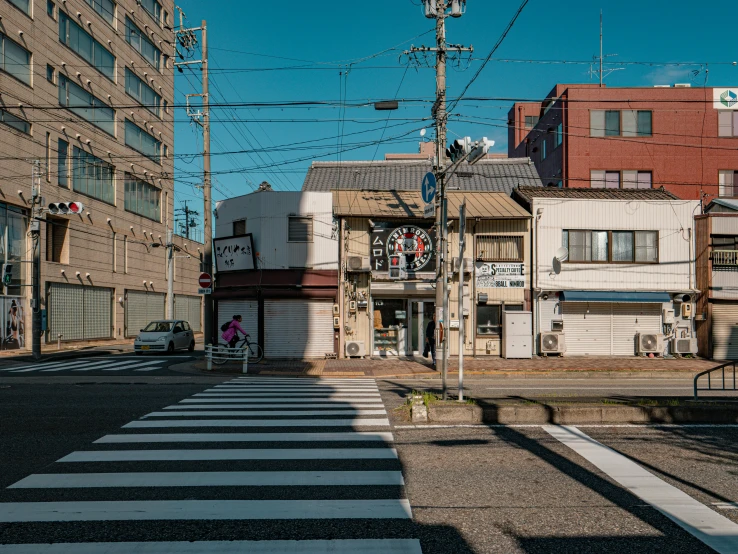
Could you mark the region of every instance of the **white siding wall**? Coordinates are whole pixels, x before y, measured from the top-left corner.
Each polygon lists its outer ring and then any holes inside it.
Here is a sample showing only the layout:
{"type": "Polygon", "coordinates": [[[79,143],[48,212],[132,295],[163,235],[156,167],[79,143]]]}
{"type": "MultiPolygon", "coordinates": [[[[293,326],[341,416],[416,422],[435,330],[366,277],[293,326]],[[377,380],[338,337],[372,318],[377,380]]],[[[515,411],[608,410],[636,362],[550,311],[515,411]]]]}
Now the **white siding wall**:
{"type": "Polygon", "coordinates": [[[538,269],[538,287],[544,290],[678,291],[689,290],[689,268],[690,250],[688,238],[688,229],[693,228],[693,217],[699,203],[695,201],[648,201],[535,199],[532,210],[534,217],[540,207],[544,210],[538,225],[538,243],[537,247],[538,269]],[[563,229],[606,230],[659,230],[659,265],[580,264],[563,263],[561,273],[552,277],[554,253],[562,246],[562,233],[563,229]]]}
{"type": "Polygon", "coordinates": [[[246,232],[253,234],[255,251],[259,253],[263,269],[309,268],[316,270],[338,270],[338,233],[333,233],[332,194],[319,192],[285,192],[271,191],[251,194],[221,201],[217,205],[217,218],[215,222],[216,238],[232,236],[233,221],[246,219],[246,232]],[[313,243],[288,243],[288,215],[313,215],[313,243]]]}

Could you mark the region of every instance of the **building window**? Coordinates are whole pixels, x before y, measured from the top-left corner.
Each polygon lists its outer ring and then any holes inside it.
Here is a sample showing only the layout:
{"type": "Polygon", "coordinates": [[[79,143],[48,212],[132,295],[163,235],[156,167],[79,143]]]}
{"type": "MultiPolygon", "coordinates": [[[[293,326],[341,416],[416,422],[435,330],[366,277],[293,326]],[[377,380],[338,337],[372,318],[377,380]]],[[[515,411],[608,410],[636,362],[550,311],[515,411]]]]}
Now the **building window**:
{"type": "Polygon", "coordinates": [[[563,235],[563,246],[567,248],[569,252],[568,263],[658,263],[658,231],[584,231],[564,230],[563,235]]]}
{"type": "Polygon", "coordinates": [[[9,0],[9,2],[21,10],[30,17],[31,15],[31,0],[9,0]]]}
{"type": "Polygon", "coordinates": [[[738,136],[738,111],[729,111],[723,110],[718,112],[718,136],[723,137],[734,137],[738,136]]]}
{"type": "Polygon", "coordinates": [[[56,7],[54,2],[51,0],[47,0],[47,13],[49,17],[55,18],[55,11],[56,7]]]}
{"type": "Polygon", "coordinates": [[[59,15],[59,40],[110,80],[115,82],[115,58],[112,53],[105,48],[100,42],[96,40],[78,24],[69,18],[69,17],[63,10],[59,15]]]}
{"type": "Polygon", "coordinates": [[[609,136],[640,137],[645,137],[652,136],[652,111],[648,110],[590,110],[590,136],[599,137],[609,136]]]}
{"type": "Polygon", "coordinates": [[[31,86],[31,53],[21,46],[9,39],[4,34],[0,33],[0,68],[4,71],[27,85],[31,86]]]}
{"type": "Polygon", "coordinates": [[[75,146],[72,153],[72,184],[75,191],[111,204],[115,204],[114,167],[110,164],[75,146]]]}
{"type": "Polygon", "coordinates": [[[152,136],[126,118],[125,125],[125,144],[157,163],[161,163],[161,142],[157,140],[152,136]]]}
{"type": "Polygon", "coordinates": [[[140,103],[153,114],[160,118],[161,96],[155,92],[153,88],[148,85],[127,67],[125,69],[125,81],[126,93],[140,103]]]}
{"type": "Polygon", "coordinates": [[[476,239],[477,251],[477,259],[481,261],[500,262],[523,262],[523,236],[507,236],[477,235],[476,239]]]}
{"type": "Polygon", "coordinates": [[[288,242],[300,242],[309,243],[313,242],[313,221],[312,216],[289,216],[288,221],[288,242]]]}
{"type": "Polygon", "coordinates": [[[47,232],[46,261],[63,264],[69,264],[69,220],[53,218],[48,218],[46,226],[47,232]]]}
{"type": "Polygon", "coordinates": [[[48,131],[46,134],[45,151],[45,177],[47,182],[50,182],[51,178],[51,135],[48,131]]]}
{"type": "Polygon", "coordinates": [[[124,274],[128,274],[128,244],[127,235],[124,235],[123,240],[123,266],[124,274]]]}
{"type": "Polygon", "coordinates": [[[68,162],[68,156],[69,146],[67,142],[61,139],[58,139],[58,165],[57,169],[59,186],[68,187],[68,171],[69,167],[68,162]]]}
{"type": "Polygon", "coordinates": [[[547,156],[547,137],[544,136],[542,140],[541,151],[541,161],[545,160],[547,156]]]}
{"type": "Polygon", "coordinates": [[[525,126],[526,128],[530,128],[535,127],[539,120],[539,116],[525,116],[525,126]]]}
{"type": "Polygon", "coordinates": [[[502,305],[495,305],[477,304],[477,315],[476,319],[477,325],[477,335],[501,335],[501,317],[502,305]]]}
{"type": "Polygon", "coordinates": [[[562,144],[563,140],[563,125],[564,124],[560,123],[556,126],[554,136],[554,149],[559,147],[562,144]]]}
{"type": "Polygon", "coordinates": [[[114,26],[115,14],[115,3],[111,0],[86,0],[87,3],[108,23],[112,26],[114,26]]]}
{"type": "Polygon", "coordinates": [[[169,111],[169,106],[167,101],[165,100],[163,100],[163,106],[165,113],[168,113],[169,111]]]}
{"type": "Polygon", "coordinates": [[[145,60],[158,70],[160,70],[161,52],[131,20],[127,15],[126,18],[126,41],[143,56],[145,60]]]}
{"type": "Polygon", "coordinates": [[[605,124],[604,128],[605,136],[620,136],[620,112],[618,111],[608,110],[604,112],[605,118],[605,124]]]}
{"type": "Polygon", "coordinates": [[[59,73],[58,77],[59,103],[83,119],[88,121],[104,131],[111,135],[115,135],[115,111],[109,106],[99,99],[68,79],[65,75],[59,73]]]}
{"type": "Polygon", "coordinates": [[[55,84],[56,80],[56,72],[54,67],[48,64],[47,63],[46,74],[47,81],[48,81],[53,84],[55,84]]]}
{"type": "Polygon", "coordinates": [[[591,170],[591,188],[599,188],[616,189],[621,188],[621,183],[623,189],[647,189],[652,188],[652,173],[648,171],[627,170],[621,171],[591,170]]]}
{"type": "Polygon", "coordinates": [[[730,170],[719,170],[719,197],[733,197],[738,196],[738,171],[730,170]]]}
{"type": "Polygon", "coordinates": [[[613,171],[591,170],[591,188],[620,188],[620,171],[613,171]]]}
{"type": "Polygon", "coordinates": [[[0,122],[17,130],[26,134],[31,134],[31,124],[23,119],[20,118],[10,113],[5,110],[0,108],[0,122]]]}
{"type": "Polygon", "coordinates": [[[160,206],[161,192],[158,188],[136,178],[127,172],[125,175],[125,200],[124,202],[125,210],[158,222],[161,220],[161,211],[160,206]]]}
{"type": "Polygon", "coordinates": [[[159,24],[161,20],[161,15],[162,7],[160,3],[156,0],[140,0],[140,4],[149,15],[159,24]]]}
{"type": "Polygon", "coordinates": [[[232,222],[233,228],[233,236],[242,236],[246,234],[246,218],[241,220],[237,220],[232,222]]]}
{"type": "MultiPolygon", "coordinates": [[[[11,277],[11,285],[5,288],[5,294],[19,296],[24,294],[22,287],[24,283],[25,267],[31,265],[20,262],[30,262],[30,253],[27,242],[28,222],[28,216],[26,211],[0,203],[0,264],[9,263],[13,265],[11,277]]],[[[0,285],[0,294],[2,291],[2,285],[0,285]]]]}

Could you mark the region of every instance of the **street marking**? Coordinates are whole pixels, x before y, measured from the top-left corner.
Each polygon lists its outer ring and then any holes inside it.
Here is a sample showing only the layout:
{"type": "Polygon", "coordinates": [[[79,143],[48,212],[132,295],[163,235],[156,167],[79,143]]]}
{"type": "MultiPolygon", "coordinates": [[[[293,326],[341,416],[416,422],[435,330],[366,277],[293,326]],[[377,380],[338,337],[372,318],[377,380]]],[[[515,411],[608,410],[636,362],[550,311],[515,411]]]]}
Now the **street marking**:
{"type": "MultiPolygon", "coordinates": [[[[142,363],[140,362],[126,362],[98,368],[104,371],[118,371],[126,369],[134,369],[138,371],[149,371],[157,369],[161,364],[161,362],[155,361],[142,363]],[[135,369],[137,368],[145,368],[143,369],[135,369]],[[147,367],[149,366],[155,366],[153,367],[147,367]]],[[[87,371],[91,369],[88,367],[74,369],[74,371],[87,371]]]]}
{"type": "MultiPolygon", "coordinates": [[[[269,408],[276,409],[298,409],[342,408],[356,408],[360,410],[365,409],[384,409],[382,402],[365,403],[345,402],[335,402],[333,403],[299,404],[300,405],[290,404],[275,404],[269,403],[269,408]]],[[[174,405],[163,408],[165,410],[185,410],[190,409],[194,410],[201,409],[229,409],[262,408],[266,406],[251,406],[247,403],[236,403],[232,404],[196,404],[174,405]]]]}
{"type": "Polygon", "coordinates": [[[107,435],[95,441],[95,444],[143,443],[200,442],[326,442],[330,441],[363,442],[374,442],[378,441],[393,442],[393,434],[388,432],[348,432],[316,433],[167,433],[133,434],[107,435]]]}
{"type": "Polygon", "coordinates": [[[78,554],[157,554],[264,554],[423,554],[418,539],[337,539],[331,540],[288,541],[267,540],[261,541],[218,541],[162,542],[76,543],[35,544],[0,545],[0,554],[67,554],[71,552],[78,554]]]}
{"type": "Polygon", "coordinates": [[[714,506],[721,509],[729,510],[738,509],[738,502],[717,502],[712,504],[714,505],[714,506]]]}
{"type": "Polygon", "coordinates": [[[178,427],[330,427],[353,426],[389,426],[389,419],[350,419],[303,420],[275,420],[271,419],[249,420],[169,420],[165,421],[157,420],[133,421],[123,426],[123,428],[155,428],[178,427]]]}
{"type": "Polygon", "coordinates": [[[333,406],[339,404],[348,406],[369,405],[383,405],[380,397],[367,399],[352,399],[318,398],[304,398],[304,397],[290,398],[205,398],[200,397],[193,399],[185,399],[179,402],[182,404],[191,403],[228,403],[251,404],[262,404],[267,403],[271,405],[275,402],[282,404],[328,403],[333,406]]]}
{"type": "Polygon", "coordinates": [[[235,471],[233,472],[177,472],[143,473],[38,474],[29,476],[7,488],[14,489],[83,488],[123,487],[196,487],[259,486],[404,486],[404,480],[400,471],[268,471],[247,472],[235,471]]]}
{"type": "Polygon", "coordinates": [[[266,377],[258,377],[240,376],[230,382],[236,381],[271,382],[316,382],[320,383],[325,382],[334,382],[367,383],[375,383],[377,380],[370,378],[333,378],[307,377],[294,378],[266,377]]]}
{"type": "Polygon", "coordinates": [[[412,515],[408,499],[385,499],[381,500],[234,500],[114,501],[0,503],[0,522],[9,523],[14,522],[110,521],[181,520],[273,520],[306,519],[410,519],[412,515]]]}
{"type": "Polygon", "coordinates": [[[161,450],[125,450],[103,451],[80,451],[74,452],[58,460],[59,463],[94,462],[162,461],[202,461],[225,460],[300,460],[371,459],[397,459],[397,451],[392,448],[365,448],[361,449],[339,448],[320,448],[318,449],[227,449],[161,450]]]}
{"type": "Polygon", "coordinates": [[[725,554],[738,552],[738,524],[717,513],[677,488],[667,483],[616,451],[596,441],[574,426],[555,426],[547,425],[542,428],[556,439],[563,443],[629,491],[649,504],[718,553],[725,554]]]}
{"type": "Polygon", "coordinates": [[[315,392],[295,393],[291,392],[285,393],[252,393],[240,392],[236,393],[226,392],[205,392],[192,395],[195,397],[215,398],[219,397],[228,398],[253,398],[266,397],[277,398],[288,397],[333,399],[352,398],[381,399],[380,393],[331,393],[315,392]]]}
{"type": "Polygon", "coordinates": [[[173,417],[228,416],[238,417],[239,416],[349,416],[378,415],[386,415],[385,409],[378,409],[376,410],[299,410],[293,411],[271,410],[235,410],[231,411],[227,410],[217,411],[189,411],[177,412],[173,411],[165,412],[153,412],[143,416],[144,418],[153,417],[173,417]]]}
{"type": "MultiPolygon", "coordinates": [[[[91,370],[116,371],[127,369],[133,369],[137,367],[155,366],[159,366],[164,362],[160,361],[155,361],[143,362],[139,360],[131,360],[120,362],[114,360],[98,361],[90,362],[89,359],[84,361],[68,362],[53,364],[40,364],[33,366],[24,366],[25,369],[14,368],[10,369],[4,369],[3,371],[15,373],[38,372],[58,372],[70,370],[73,371],[87,371],[91,370]]],[[[158,368],[154,367],[146,370],[153,370],[158,368]]]]}
{"type": "MultiPolygon", "coordinates": [[[[614,385],[582,387],[578,386],[566,387],[552,387],[543,385],[539,387],[531,386],[524,387],[512,386],[486,387],[486,390],[564,390],[568,391],[593,390],[652,390],[652,386],[630,386],[614,385]]],[[[685,383],[685,386],[658,386],[658,390],[686,390],[693,391],[693,383],[685,383]]]]}
{"type": "Polygon", "coordinates": [[[111,361],[106,361],[92,362],[88,359],[83,361],[68,361],[62,364],[58,364],[53,368],[49,368],[42,364],[39,364],[35,366],[29,366],[22,370],[14,369],[8,371],[15,373],[21,373],[37,371],[43,371],[43,372],[73,369],[86,366],[99,367],[107,365],[111,363],[111,361]]]}
{"type": "Polygon", "coordinates": [[[296,387],[292,386],[286,387],[247,387],[219,385],[203,392],[251,392],[256,393],[275,392],[279,393],[286,392],[302,392],[329,393],[379,393],[378,389],[375,387],[351,388],[341,387],[319,387],[315,386],[301,387],[296,387]]]}

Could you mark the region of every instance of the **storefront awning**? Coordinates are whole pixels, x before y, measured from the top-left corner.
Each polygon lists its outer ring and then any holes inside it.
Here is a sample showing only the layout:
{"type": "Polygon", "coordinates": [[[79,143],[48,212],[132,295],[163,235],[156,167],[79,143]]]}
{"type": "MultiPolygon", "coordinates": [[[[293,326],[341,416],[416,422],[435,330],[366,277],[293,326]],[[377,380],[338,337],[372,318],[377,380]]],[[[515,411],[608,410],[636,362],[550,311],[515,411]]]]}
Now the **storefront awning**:
{"type": "Polygon", "coordinates": [[[665,292],[626,292],[604,291],[563,291],[560,296],[561,301],[576,302],[609,302],[622,303],[626,302],[641,303],[666,303],[671,302],[671,296],[665,292]]]}

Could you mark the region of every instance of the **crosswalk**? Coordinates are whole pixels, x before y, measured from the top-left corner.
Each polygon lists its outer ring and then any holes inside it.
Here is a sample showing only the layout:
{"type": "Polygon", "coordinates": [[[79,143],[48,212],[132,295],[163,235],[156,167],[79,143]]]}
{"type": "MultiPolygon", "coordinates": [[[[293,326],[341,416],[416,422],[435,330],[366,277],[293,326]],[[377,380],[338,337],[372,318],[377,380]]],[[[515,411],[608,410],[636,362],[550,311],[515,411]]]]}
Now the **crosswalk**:
{"type": "Polygon", "coordinates": [[[0,545],[0,554],[119,553],[302,553],[421,554],[421,546],[413,531],[411,507],[405,493],[405,483],[387,415],[376,384],[372,379],[314,379],[243,376],[215,386],[123,425],[119,431],[103,436],[85,449],[69,453],[38,473],[27,476],[6,489],[0,502],[0,524],[5,544],[0,545]]]}
{"type": "Polygon", "coordinates": [[[128,357],[117,356],[113,357],[95,357],[57,362],[45,362],[13,367],[0,367],[0,375],[26,374],[31,373],[54,374],[64,372],[71,374],[89,372],[120,372],[124,371],[149,372],[158,370],[170,362],[166,359],[150,359],[139,357],[128,357]]]}

